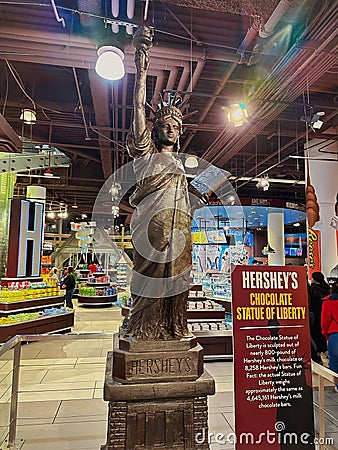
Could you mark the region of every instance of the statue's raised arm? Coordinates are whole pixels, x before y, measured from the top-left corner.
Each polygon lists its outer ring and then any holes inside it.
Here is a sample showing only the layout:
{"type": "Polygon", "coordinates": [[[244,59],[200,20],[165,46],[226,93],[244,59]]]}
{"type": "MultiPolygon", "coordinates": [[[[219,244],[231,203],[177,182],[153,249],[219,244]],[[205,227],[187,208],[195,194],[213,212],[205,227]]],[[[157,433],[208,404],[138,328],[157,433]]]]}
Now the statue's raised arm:
{"type": "Polygon", "coordinates": [[[143,140],[148,140],[146,118],[145,110],[146,94],[146,84],[147,72],[149,64],[149,53],[152,43],[152,29],[145,26],[141,26],[136,30],[133,40],[133,45],[135,48],[135,54],[134,58],[136,70],[134,89],[133,110],[133,118],[129,140],[128,150],[131,155],[136,157],[137,149],[142,152],[142,148],[147,144],[143,140]]]}

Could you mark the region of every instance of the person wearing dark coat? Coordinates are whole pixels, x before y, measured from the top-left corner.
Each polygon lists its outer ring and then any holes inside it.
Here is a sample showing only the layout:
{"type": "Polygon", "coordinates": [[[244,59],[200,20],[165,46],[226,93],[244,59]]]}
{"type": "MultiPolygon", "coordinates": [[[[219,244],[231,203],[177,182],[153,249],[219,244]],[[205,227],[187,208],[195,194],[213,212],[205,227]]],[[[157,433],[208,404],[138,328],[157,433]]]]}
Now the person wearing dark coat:
{"type": "Polygon", "coordinates": [[[326,283],[323,273],[319,272],[312,272],[311,284],[309,287],[309,309],[311,318],[310,331],[312,340],[315,345],[315,349],[318,355],[319,354],[327,351],[327,342],[325,337],[322,333],[321,326],[321,314],[323,301],[322,298],[330,294],[330,287],[328,283],[326,283]]]}
{"type": "Polygon", "coordinates": [[[65,302],[67,307],[73,309],[73,304],[72,299],[73,295],[76,285],[76,278],[74,274],[74,268],[71,266],[69,266],[67,275],[64,280],[62,288],[67,290],[66,291],[65,298],[65,302]]]}

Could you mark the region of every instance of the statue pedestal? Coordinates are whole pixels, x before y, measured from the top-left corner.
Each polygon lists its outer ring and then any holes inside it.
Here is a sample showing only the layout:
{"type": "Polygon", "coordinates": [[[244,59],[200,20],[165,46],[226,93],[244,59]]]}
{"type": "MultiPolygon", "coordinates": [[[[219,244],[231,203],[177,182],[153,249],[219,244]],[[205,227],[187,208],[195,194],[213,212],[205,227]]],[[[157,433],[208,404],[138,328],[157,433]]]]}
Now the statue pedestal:
{"type": "Polygon", "coordinates": [[[104,389],[104,400],[109,402],[107,442],[100,450],[140,450],[163,449],[171,450],[202,449],[210,449],[207,440],[208,432],[208,419],[207,396],[215,394],[215,386],[213,378],[207,372],[203,372],[202,349],[196,342],[195,338],[167,341],[145,341],[133,342],[122,338],[119,342],[119,349],[108,353],[104,389]],[[202,443],[197,439],[203,431],[207,442],[202,443]]]}

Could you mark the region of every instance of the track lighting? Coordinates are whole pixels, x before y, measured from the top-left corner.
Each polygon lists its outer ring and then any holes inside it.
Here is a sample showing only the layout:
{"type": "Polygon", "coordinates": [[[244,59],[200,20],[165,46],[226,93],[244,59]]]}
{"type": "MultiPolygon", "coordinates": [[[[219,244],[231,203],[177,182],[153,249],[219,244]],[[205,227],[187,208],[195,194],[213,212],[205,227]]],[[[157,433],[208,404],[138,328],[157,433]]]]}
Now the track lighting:
{"type": "Polygon", "coordinates": [[[314,114],[312,118],[310,123],[310,127],[314,130],[318,129],[319,130],[322,126],[324,122],[320,120],[320,116],[321,117],[325,115],[325,112],[321,111],[314,114]]]}
{"type": "Polygon", "coordinates": [[[239,103],[235,104],[232,104],[228,110],[228,114],[227,115],[228,121],[236,127],[236,128],[242,126],[248,119],[248,114],[247,110],[246,105],[245,103],[239,103]]]}
{"type": "Polygon", "coordinates": [[[325,112],[324,111],[320,111],[315,113],[313,113],[313,109],[311,106],[310,110],[310,114],[307,116],[303,116],[302,115],[301,120],[307,123],[311,130],[315,132],[315,131],[320,129],[324,123],[320,118],[324,116],[325,112]]]}
{"type": "Polygon", "coordinates": [[[256,186],[258,189],[262,189],[263,191],[267,191],[269,188],[269,180],[268,175],[263,176],[265,177],[262,176],[257,183],[256,186]]]}

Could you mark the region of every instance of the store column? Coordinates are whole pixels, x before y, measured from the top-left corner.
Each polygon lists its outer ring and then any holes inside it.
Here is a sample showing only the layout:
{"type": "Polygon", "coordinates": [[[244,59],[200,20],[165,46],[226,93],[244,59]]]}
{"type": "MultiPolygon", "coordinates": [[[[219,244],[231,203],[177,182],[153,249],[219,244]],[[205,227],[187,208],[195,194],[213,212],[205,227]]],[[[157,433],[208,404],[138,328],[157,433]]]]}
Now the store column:
{"type": "Polygon", "coordinates": [[[278,212],[268,213],[268,224],[267,228],[268,244],[272,250],[268,252],[268,265],[277,266],[285,266],[284,236],[284,213],[278,212]]]}
{"type": "Polygon", "coordinates": [[[309,157],[307,167],[307,174],[310,178],[310,181],[315,190],[319,207],[319,219],[312,228],[320,232],[320,238],[321,246],[320,250],[321,270],[325,276],[330,276],[331,271],[338,265],[337,248],[337,231],[332,225],[332,220],[335,215],[335,208],[336,198],[338,191],[338,170],[337,143],[333,140],[328,146],[328,142],[317,139],[311,141],[308,145],[308,150],[305,146],[305,155],[309,157]]]}

